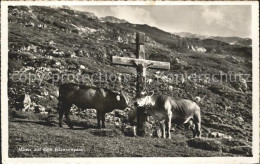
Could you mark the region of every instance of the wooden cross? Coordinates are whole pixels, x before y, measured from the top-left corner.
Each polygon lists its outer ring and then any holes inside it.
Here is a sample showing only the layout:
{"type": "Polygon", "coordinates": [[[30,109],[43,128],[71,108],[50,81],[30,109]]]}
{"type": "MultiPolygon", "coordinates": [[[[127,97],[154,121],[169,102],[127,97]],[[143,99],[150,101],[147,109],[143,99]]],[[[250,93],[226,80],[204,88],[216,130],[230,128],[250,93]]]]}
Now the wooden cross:
{"type": "Polygon", "coordinates": [[[164,62],[148,60],[145,59],[145,44],[144,46],[145,40],[145,34],[143,33],[137,33],[136,36],[136,57],[138,58],[130,58],[124,57],[112,56],[112,64],[136,67],[137,71],[137,85],[136,90],[137,88],[137,94],[143,91],[146,87],[146,69],[149,68],[166,70],[170,69],[170,63],[168,62],[164,62]]]}
{"type": "MultiPolygon", "coordinates": [[[[140,95],[140,93],[146,89],[146,69],[149,68],[166,70],[170,69],[170,63],[168,62],[164,62],[148,60],[145,59],[145,34],[143,33],[137,33],[136,36],[136,58],[130,58],[124,57],[112,56],[112,64],[119,65],[127,66],[136,67],[137,71],[137,79],[136,94],[139,95],[140,95]]],[[[137,125],[137,131],[138,129],[140,135],[142,135],[145,133],[143,127],[145,127],[139,123],[141,122],[137,120],[138,124],[137,125]]]]}

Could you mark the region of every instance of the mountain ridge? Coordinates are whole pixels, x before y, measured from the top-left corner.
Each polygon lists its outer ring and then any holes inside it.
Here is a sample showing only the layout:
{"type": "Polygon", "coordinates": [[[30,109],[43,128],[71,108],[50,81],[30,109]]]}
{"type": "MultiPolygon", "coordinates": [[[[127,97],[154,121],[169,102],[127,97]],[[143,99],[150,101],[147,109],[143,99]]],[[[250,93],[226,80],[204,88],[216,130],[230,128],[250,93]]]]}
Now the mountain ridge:
{"type": "Polygon", "coordinates": [[[227,43],[230,43],[228,44],[232,45],[247,46],[248,47],[252,45],[252,39],[248,38],[244,38],[235,36],[215,36],[207,35],[195,34],[188,32],[176,32],[178,33],[173,33],[175,34],[181,36],[179,37],[188,38],[193,38],[206,39],[210,39],[210,38],[215,40],[220,41],[227,43]]]}

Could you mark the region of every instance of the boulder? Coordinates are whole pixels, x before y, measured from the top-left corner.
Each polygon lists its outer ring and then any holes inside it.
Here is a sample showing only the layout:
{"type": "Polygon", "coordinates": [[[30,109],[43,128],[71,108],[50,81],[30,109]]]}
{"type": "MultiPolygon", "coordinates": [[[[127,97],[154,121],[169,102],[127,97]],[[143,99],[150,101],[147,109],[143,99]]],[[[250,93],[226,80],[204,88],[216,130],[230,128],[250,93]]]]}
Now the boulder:
{"type": "Polygon", "coordinates": [[[177,64],[180,64],[180,62],[179,58],[176,58],[175,61],[177,64]]]}
{"type": "Polygon", "coordinates": [[[61,66],[61,62],[57,61],[56,63],[55,61],[54,67],[60,67],[61,66]]]}
{"type": "Polygon", "coordinates": [[[113,119],[115,123],[120,123],[121,121],[121,119],[117,117],[114,117],[113,119]]]}
{"type": "Polygon", "coordinates": [[[73,115],[78,113],[79,111],[78,107],[77,106],[73,104],[70,110],[70,113],[73,114],[73,115]]]}
{"type": "Polygon", "coordinates": [[[125,125],[127,126],[123,127],[122,132],[123,130],[124,135],[129,136],[136,136],[136,126],[125,125]]]}
{"type": "Polygon", "coordinates": [[[18,97],[16,101],[16,110],[21,111],[29,111],[31,106],[31,99],[29,95],[28,94],[24,94],[19,96],[18,97]]]}
{"type": "Polygon", "coordinates": [[[153,125],[148,122],[146,122],[145,125],[145,132],[146,132],[145,136],[152,137],[153,135],[153,125]]]}
{"type": "Polygon", "coordinates": [[[84,65],[80,65],[79,69],[84,70],[86,69],[84,65]]]}
{"type": "Polygon", "coordinates": [[[123,118],[123,119],[127,118],[127,115],[125,111],[119,110],[114,110],[114,116],[116,117],[123,118]]]}
{"type": "Polygon", "coordinates": [[[155,127],[153,131],[153,136],[156,137],[161,138],[162,136],[162,132],[160,127],[155,127]]]}
{"type": "Polygon", "coordinates": [[[213,139],[203,138],[192,138],[194,139],[189,139],[187,142],[188,146],[193,147],[199,149],[214,151],[222,151],[222,149],[221,142],[217,140],[213,139]]]}
{"type": "Polygon", "coordinates": [[[116,128],[120,128],[120,122],[114,122],[116,128]]]}
{"type": "Polygon", "coordinates": [[[45,112],[45,107],[44,107],[41,105],[36,105],[34,109],[35,113],[45,113],[46,111],[45,112]]]}
{"type": "Polygon", "coordinates": [[[246,82],[246,80],[242,78],[240,81],[241,87],[244,91],[248,90],[247,80],[246,82]]]}
{"type": "Polygon", "coordinates": [[[152,79],[148,79],[147,82],[149,85],[154,81],[152,79]]]}
{"type": "Polygon", "coordinates": [[[91,114],[92,113],[96,114],[97,113],[96,109],[86,109],[85,112],[87,114],[91,114]]]}
{"type": "Polygon", "coordinates": [[[238,117],[237,119],[240,123],[244,122],[244,119],[242,117],[238,117]]]}
{"type": "Polygon", "coordinates": [[[224,108],[225,114],[229,109],[230,111],[231,107],[226,105],[225,104],[224,108]]]}
{"type": "Polygon", "coordinates": [[[173,91],[173,86],[170,85],[168,89],[170,90],[168,91],[173,91]]]}
{"type": "Polygon", "coordinates": [[[212,132],[210,133],[209,133],[208,137],[211,138],[222,138],[230,140],[234,139],[230,136],[219,132],[212,132]]]}

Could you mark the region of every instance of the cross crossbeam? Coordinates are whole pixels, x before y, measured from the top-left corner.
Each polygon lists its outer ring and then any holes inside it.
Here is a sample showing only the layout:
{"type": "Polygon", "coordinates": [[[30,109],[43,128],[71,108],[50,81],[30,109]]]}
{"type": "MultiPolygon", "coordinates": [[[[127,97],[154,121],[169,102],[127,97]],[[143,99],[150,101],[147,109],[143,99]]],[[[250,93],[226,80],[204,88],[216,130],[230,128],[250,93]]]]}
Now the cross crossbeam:
{"type": "Polygon", "coordinates": [[[150,60],[140,59],[131,58],[123,57],[113,56],[112,59],[112,63],[118,65],[128,66],[137,67],[132,63],[134,62],[139,64],[143,63],[145,65],[152,65],[148,67],[150,68],[155,69],[169,70],[170,68],[170,63],[166,62],[154,61],[150,60]]]}

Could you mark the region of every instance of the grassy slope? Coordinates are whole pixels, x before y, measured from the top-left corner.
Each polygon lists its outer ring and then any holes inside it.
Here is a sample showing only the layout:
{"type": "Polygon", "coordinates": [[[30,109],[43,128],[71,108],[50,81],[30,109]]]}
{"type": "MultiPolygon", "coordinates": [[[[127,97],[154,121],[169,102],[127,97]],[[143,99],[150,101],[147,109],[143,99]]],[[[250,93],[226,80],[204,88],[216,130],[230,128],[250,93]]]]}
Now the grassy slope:
{"type": "MultiPolygon", "coordinates": [[[[39,156],[44,157],[119,157],[152,157],[156,156],[167,157],[176,157],[199,156],[235,156],[230,153],[223,153],[212,151],[197,149],[188,146],[186,142],[186,137],[182,134],[173,135],[172,140],[167,140],[158,138],[140,137],[128,137],[118,133],[117,135],[114,131],[112,136],[102,136],[103,133],[96,129],[89,129],[77,128],[73,130],[66,128],[60,128],[56,126],[50,127],[38,122],[17,119],[19,120],[10,122],[10,146],[9,157],[35,157],[39,156]],[[52,149],[59,148],[66,148],[83,149],[84,151],[75,152],[69,151],[58,152],[45,150],[28,152],[24,151],[17,151],[21,147],[32,149],[39,148],[43,149],[52,148],[52,149]]],[[[107,128],[105,131],[110,131],[107,128]]]]}

